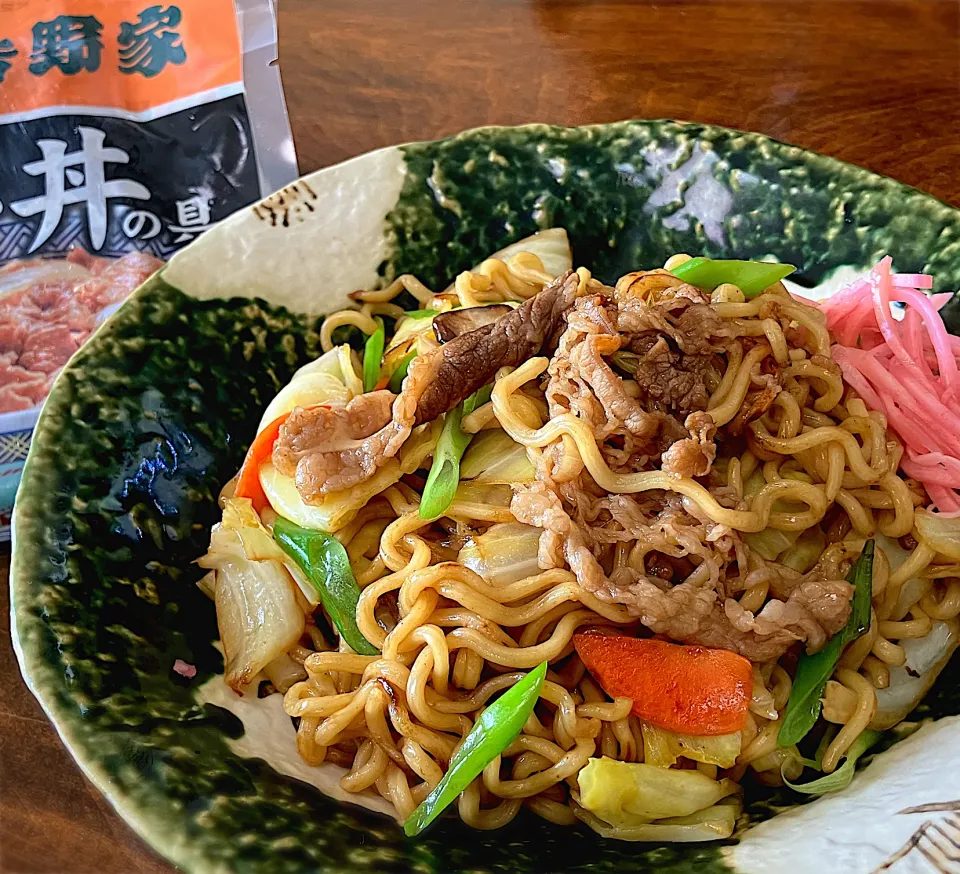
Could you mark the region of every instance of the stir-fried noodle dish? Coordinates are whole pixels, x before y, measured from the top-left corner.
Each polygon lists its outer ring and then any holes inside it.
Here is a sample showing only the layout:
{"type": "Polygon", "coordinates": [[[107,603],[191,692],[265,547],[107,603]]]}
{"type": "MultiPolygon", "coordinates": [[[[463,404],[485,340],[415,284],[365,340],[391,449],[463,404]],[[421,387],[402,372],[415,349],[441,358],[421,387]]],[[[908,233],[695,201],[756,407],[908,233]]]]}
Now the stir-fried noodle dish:
{"type": "Polygon", "coordinates": [[[572,262],[565,232],[555,229],[513,245],[436,292],[407,274],[381,289],[356,292],[321,324],[322,356],[303,367],[269,405],[240,472],[224,489],[200,587],[215,600],[228,686],[248,696],[280,695],[305,763],[339,770],[340,787],[361,803],[379,794],[412,836],[443,812],[481,830],[506,826],[525,808],[562,827],[584,823],[604,837],[646,842],[726,839],[736,830],[745,791],[786,784],[807,795],[838,790],[854,779],[855,762],[913,711],[960,641],[960,343],[944,330],[930,276],[894,273],[889,258],[823,304],[787,292],[788,265],[672,256],[662,268],[638,269],[607,286],[572,262]]]}

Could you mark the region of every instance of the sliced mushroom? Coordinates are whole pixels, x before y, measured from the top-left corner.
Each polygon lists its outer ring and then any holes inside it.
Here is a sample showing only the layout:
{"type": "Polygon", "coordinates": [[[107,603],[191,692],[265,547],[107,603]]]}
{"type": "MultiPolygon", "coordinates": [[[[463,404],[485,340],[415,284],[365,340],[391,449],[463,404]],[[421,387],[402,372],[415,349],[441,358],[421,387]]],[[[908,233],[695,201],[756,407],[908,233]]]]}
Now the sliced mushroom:
{"type": "Polygon", "coordinates": [[[448,311],[435,316],[433,320],[433,330],[439,342],[446,343],[461,335],[493,323],[499,318],[512,312],[512,308],[505,304],[488,305],[448,311]]]}

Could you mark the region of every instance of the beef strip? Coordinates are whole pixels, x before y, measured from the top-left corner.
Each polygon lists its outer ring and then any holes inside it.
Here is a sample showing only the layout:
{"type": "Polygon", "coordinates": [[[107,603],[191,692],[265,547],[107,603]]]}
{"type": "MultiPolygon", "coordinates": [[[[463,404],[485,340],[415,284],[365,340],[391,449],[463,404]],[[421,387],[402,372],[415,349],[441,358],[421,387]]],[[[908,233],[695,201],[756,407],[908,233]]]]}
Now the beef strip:
{"type": "MultiPolygon", "coordinates": [[[[610,527],[594,527],[569,508],[571,484],[564,485],[565,500],[547,483],[539,482],[516,489],[510,510],[519,521],[543,529],[540,544],[540,566],[545,568],[569,566],[583,589],[604,602],[621,605],[651,630],[680,642],[733,650],[757,663],[776,659],[798,641],[804,641],[809,652],[818,651],[844,624],[849,616],[852,587],[844,581],[805,579],[797,584],[785,600],[770,599],[756,615],[744,610],[734,598],[723,596],[722,575],[738,554],[736,538],[728,534],[726,545],[709,541],[707,531],[692,518],[665,506],[657,518],[647,521],[644,513],[618,512],[615,520],[626,524],[619,535],[610,527]],[[673,586],[651,566],[645,575],[631,568],[617,568],[608,577],[597,557],[605,541],[637,541],[655,556],[667,556],[683,562],[686,578],[673,586]],[[701,562],[694,568],[687,556],[695,557],[701,562]]],[[[618,496],[620,503],[629,506],[630,496],[618,496]]]]}
{"type": "MultiPolygon", "coordinates": [[[[845,582],[799,577],[782,597],[773,597],[754,615],[729,595],[742,590],[739,567],[749,566],[748,550],[735,531],[694,516],[677,495],[597,495],[596,485],[580,464],[571,466],[560,441],[544,451],[537,466],[538,482],[515,488],[510,510],[519,521],[541,528],[540,559],[541,567],[569,566],[583,589],[600,601],[619,605],[653,631],[678,641],[727,648],[759,662],[777,658],[799,640],[815,652],[842,626],[850,612],[851,587],[845,582]],[[645,568],[613,561],[616,545],[626,543],[653,559],[645,568]],[[660,559],[682,562],[683,574],[660,559]],[[565,477],[555,476],[561,466],[565,477]]],[[[676,477],[708,477],[716,454],[716,425],[706,410],[709,402],[708,375],[732,333],[701,292],[660,271],[633,274],[618,281],[615,298],[586,295],[576,302],[549,368],[546,395],[552,416],[571,413],[587,424],[607,459],[613,445],[628,463],[650,453],[635,469],[649,469],[659,450],[661,470],[676,477]],[[623,381],[608,365],[608,360],[635,376],[636,388],[623,381]],[[626,451],[632,440],[639,453],[626,451]]],[[[755,393],[747,398],[740,427],[769,408],[780,389],[779,370],[757,376],[755,393]]],[[[738,497],[714,487],[717,498],[735,506],[738,497]]]]}
{"type": "Polygon", "coordinates": [[[669,338],[677,349],[686,354],[709,354],[721,350],[730,330],[702,293],[685,285],[683,294],[666,296],[654,304],[647,304],[633,298],[619,303],[618,328],[624,335],[643,336],[651,333],[669,338]]]}
{"type": "Polygon", "coordinates": [[[711,370],[714,356],[723,349],[729,337],[729,329],[698,289],[683,284],[667,289],[657,297],[655,303],[647,303],[632,296],[618,303],[617,329],[626,339],[626,348],[630,350],[629,367],[642,391],[648,408],[685,416],[692,412],[707,409],[710,393],[707,387],[707,374],[711,370]]]}
{"type": "Polygon", "coordinates": [[[563,567],[564,560],[574,573],[582,586],[588,591],[595,592],[607,582],[603,571],[592,552],[586,530],[574,522],[564,507],[558,494],[545,483],[539,482],[516,490],[511,503],[511,510],[516,520],[543,529],[539,545],[539,564],[543,568],[563,567]]]}

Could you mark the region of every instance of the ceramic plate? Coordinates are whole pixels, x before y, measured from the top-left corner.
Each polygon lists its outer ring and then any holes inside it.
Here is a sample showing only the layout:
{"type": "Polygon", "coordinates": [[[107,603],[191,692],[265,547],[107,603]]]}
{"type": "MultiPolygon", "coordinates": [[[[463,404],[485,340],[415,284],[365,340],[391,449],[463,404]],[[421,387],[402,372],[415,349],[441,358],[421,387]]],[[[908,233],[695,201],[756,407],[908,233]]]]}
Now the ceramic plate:
{"type": "MultiPolygon", "coordinates": [[[[204,552],[220,486],[236,471],[264,407],[297,368],[319,352],[317,316],[335,307],[345,293],[412,272],[437,289],[490,252],[540,229],[561,225],[570,233],[576,259],[606,282],[631,269],[659,265],[675,251],[745,259],[771,256],[800,266],[798,281],[819,293],[890,252],[899,271],[932,273],[940,291],[960,288],[960,212],[890,179],[753,134],[671,122],[626,122],[585,128],[533,127],[476,129],[442,141],[387,148],[311,175],[227,220],[180,253],[97,333],[57,380],[37,427],[17,502],[12,580],[16,642],[25,676],[80,765],[132,826],[163,855],[189,872],[485,872],[817,872],[829,869],[866,874],[881,865],[927,821],[949,832],[949,803],[960,797],[960,699],[956,657],[914,719],[925,721],[918,732],[871,758],[847,791],[798,807],[797,796],[778,791],[751,800],[740,840],[723,845],[644,845],[605,841],[586,829],[560,829],[527,815],[500,832],[474,832],[446,819],[420,840],[406,840],[393,820],[328,798],[312,786],[323,776],[296,759],[292,726],[273,705],[223,708],[213,605],[193,585],[201,573],[191,562],[204,552]],[[176,658],[198,666],[199,676],[187,680],[172,669],[176,658]]],[[[929,865],[917,849],[895,863],[894,872],[929,865]]]]}

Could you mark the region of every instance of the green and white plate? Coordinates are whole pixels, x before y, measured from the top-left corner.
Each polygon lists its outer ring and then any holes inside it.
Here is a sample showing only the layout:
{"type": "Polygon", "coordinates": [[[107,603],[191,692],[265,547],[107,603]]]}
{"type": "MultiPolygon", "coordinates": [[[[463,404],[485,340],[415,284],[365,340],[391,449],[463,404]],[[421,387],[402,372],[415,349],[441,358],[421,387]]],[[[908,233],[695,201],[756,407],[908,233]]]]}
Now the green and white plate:
{"type": "Polygon", "coordinates": [[[536,126],[476,129],[439,142],[387,148],[312,174],[212,229],[142,287],[78,354],[53,387],[37,428],[17,500],[12,577],[15,641],[25,677],[82,768],[137,832],[175,864],[190,872],[422,872],[712,872],[871,873],[929,822],[919,847],[894,864],[893,872],[930,869],[953,870],[934,847],[960,835],[960,702],[960,663],[956,657],[913,719],[924,722],[919,731],[868,760],[848,790],[807,804],[782,789],[752,800],[738,843],[656,846],[605,841],[586,829],[560,829],[527,815],[500,832],[472,832],[450,818],[417,840],[407,840],[391,818],[329,798],[314,787],[336,783],[329,772],[299,763],[291,729],[275,697],[262,706],[220,694],[214,607],[195,587],[220,487],[238,468],[264,407],[298,367],[319,353],[318,318],[350,292],[410,271],[437,289],[487,254],[542,228],[566,227],[576,258],[604,280],[681,252],[740,258],[773,257],[799,265],[799,282],[819,294],[890,252],[899,271],[933,273],[939,291],[960,288],[960,212],[893,180],[758,135],[659,120],[573,128],[536,126]],[[186,680],[172,669],[177,658],[199,667],[198,677],[186,680]]]}

